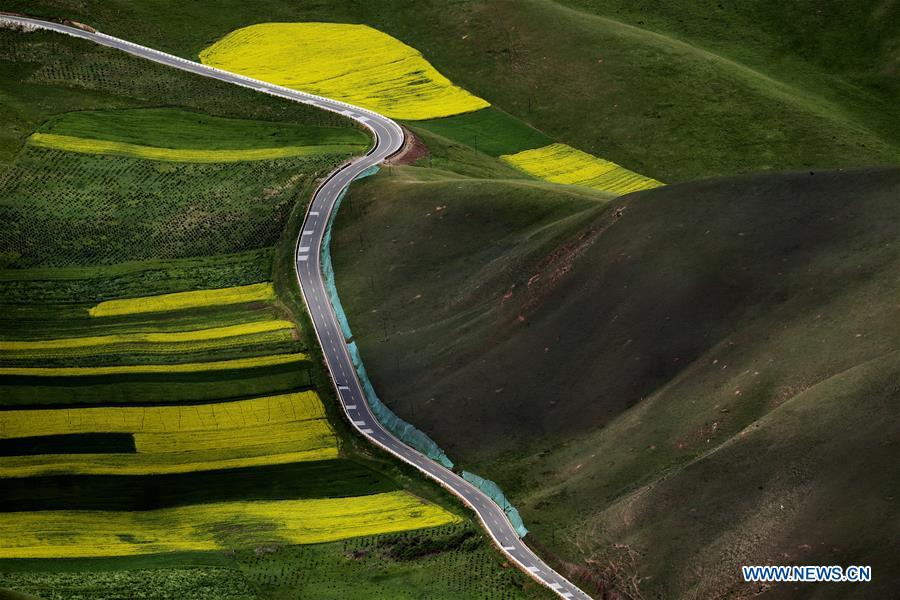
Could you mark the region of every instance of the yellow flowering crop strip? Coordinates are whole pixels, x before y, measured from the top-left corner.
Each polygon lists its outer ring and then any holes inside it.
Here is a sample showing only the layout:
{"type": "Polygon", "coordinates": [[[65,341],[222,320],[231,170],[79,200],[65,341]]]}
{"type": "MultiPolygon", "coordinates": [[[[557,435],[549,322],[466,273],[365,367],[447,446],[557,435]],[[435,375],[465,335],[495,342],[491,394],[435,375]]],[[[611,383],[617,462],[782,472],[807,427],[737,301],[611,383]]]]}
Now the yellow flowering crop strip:
{"type": "Polygon", "coordinates": [[[288,445],[246,448],[238,452],[232,449],[205,452],[195,451],[184,453],[132,454],[38,455],[30,456],[0,457],[0,477],[9,478],[78,474],[99,475],[153,475],[187,473],[212,470],[245,468],[337,459],[340,455],[339,449],[331,444],[334,435],[330,432],[325,436],[323,425],[316,423],[306,430],[306,438],[288,445]],[[323,430],[318,438],[314,435],[316,429],[323,430]]]}
{"type": "Polygon", "coordinates": [[[136,298],[112,300],[101,302],[88,310],[91,317],[101,317],[182,310],[211,306],[275,300],[275,292],[272,283],[259,283],[249,285],[215,289],[181,292],[136,298]]]}
{"type": "Polygon", "coordinates": [[[272,343],[293,340],[294,324],[286,320],[272,319],[227,326],[175,332],[132,333],[42,340],[0,340],[0,357],[20,359],[29,358],[59,358],[127,352],[155,354],[204,351],[250,344],[272,343]]]}
{"type": "Polygon", "coordinates": [[[81,153],[118,155],[158,161],[203,163],[218,163],[268,160],[316,154],[341,153],[350,153],[360,151],[364,147],[358,144],[336,145],[285,146],[268,148],[207,150],[186,148],[179,149],[158,147],[121,142],[44,133],[34,133],[28,139],[29,144],[37,147],[81,153]]]}
{"type": "Polygon", "coordinates": [[[591,155],[564,144],[556,143],[547,146],[500,157],[504,161],[529,174],[553,183],[570,184],[585,186],[619,195],[641,190],[663,186],[661,182],[626,169],[617,164],[591,155]]]}
{"type": "Polygon", "coordinates": [[[239,359],[196,363],[150,364],[104,366],[90,367],[0,367],[0,376],[69,377],[129,374],[180,373],[234,370],[267,366],[273,366],[297,362],[302,362],[308,360],[308,355],[304,353],[290,353],[239,359]]]}
{"type": "Polygon", "coordinates": [[[212,503],[149,511],[49,511],[0,513],[0,558],[74,558],[123,556],[182,551],[219,551],[232,548],[249,548],[267,544],[312,544],[357,537],[439,526],[459,521],[459,517],[405,492],[392,492],[358,497],[318,499],[212,503]]]}
{"type": "Polygon", "coordinates": [[[0,477],[21,477],[52,474],[160,474],[338,458],[338,441],[327,419],[322,403],[314,390],[229,402],[192,406],[113,407],[0,411],[0,438],[12,438],[97,432],[130,433],[134,435],[137,454],[79,454],[0,457],[0,477]]]}
{"type": "Polygon", "coordinates": [[[440,73],[416,50],[391,36],[365,25],[326,23],[263,23],[235,30],[201,52],[199,57],[203,63],[287,87],[329,97],[374,110],[393,118],[415,120],[443,117],[477,110],[487,107],[489,103],[456,86],[440,73]]]}
{"type": "Polygon", "coordinates": [[[139,407],[131,406],[41,409],[0,411],[0,436],[5,438],[87,433],[95,432],[152,434],[156,433],[204,431],[326,418],[324,409],[316,391],[307,391],[259,397],[246,400],[187,406],[175,405],[139,407]]]}

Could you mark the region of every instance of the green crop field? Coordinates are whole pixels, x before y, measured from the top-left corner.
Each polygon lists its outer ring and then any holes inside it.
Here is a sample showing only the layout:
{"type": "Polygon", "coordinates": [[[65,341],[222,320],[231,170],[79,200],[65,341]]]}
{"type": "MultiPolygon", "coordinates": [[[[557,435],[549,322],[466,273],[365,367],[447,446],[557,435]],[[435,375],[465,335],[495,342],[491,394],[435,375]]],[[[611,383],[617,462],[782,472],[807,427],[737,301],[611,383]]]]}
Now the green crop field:
{"type": "Polygon", "coordinates": [[[208,164],[156,162],[128,157],[86,154],[29,147],[22,151],[6,173],[0,192],[4,198],[0,247],[9,267],[79,266],[165,258],[183,258],[213,254],[242,252],[273,246],[281,234],[281,226],[292,206],[292,191],[303,190],[310,180],[299,181],[298,173],[316,174],[346,154],[301,157],[274,161],[208,164]]]}
{"type": "Polygon", "coordinates": [[[552,143],[552,139],[521,121],[495,108],[491,107],[471,113],[437,119],[407,123],[415,130],[421,128],[470,147],[478,151],[494,156],[514,153],[547,145],[552,143]]]}
{"type": "Polygon", "coordinates": [[[4,492],[0,507],[0,597],[120,597],[125,592],[146,597],[225,598],[307,597],[297,582],[311,563],[322,567],[307,585],[340,598],[369,578],[374,560],[346,559],[347,545],[371,555],[404,548],[377,577],[382,583],[365,597],[396,598],[399,590],[427,589],[439,597],[544,598],[545,592],[502,560],[445,495],[354,441],[339,416],[297,294],[288,254],[302,213],[317,180],[351,155],[364,153],[371,143],[364,131],[336,116],[164,68],[61,35],[0,30],[0,76],[4,81],[0,167],[0,480],[4,492]],[[120,523],[112,539],[99,532],[100,523],[120,523]],[[344,538],[348,540],[307,546],[296,543],[344,538]],[[415,537],[378,533],[413,529],[415,537]],[[313,519],[318,528],[311,533],[302,519],[313,519]],[[199,525],[182,529],[186,517],[199,525]]]}
{"type": "Polygon", "coordinates": [[[213,117],[205,114],[171,109],[132,110],[84,111],[64,114],[50,120],[38,129],[39,133],[177,149],[227,150],[268,148],[290,146],[347,145],[352,153],[369,144],[363,131],[346,128],[328,127],[213,117]]]}
{"type": "Polygon", "coordinates": [[[0,598],[4,598],[2,588],[12,588],[51,600],[81,596],[102,599],[119,598],[147,585],[143,597],[160,599],[178,597],[195,599],[310,598],[336,599],[351,598],[382,598],[413,599],[445,593],[447,598],[476,599],[488,597],[503,600],[553,597],[549,592],[540,590],[536,583],[516,577],[514,571],[499,568],[498,556],[486,547],[482,538],[470,525],[459,524],[417,532],[364,537],[328,544],[263,548],[217,556],[196,554],[177,559],[191,567],[171,566],[172,558],[150,557],[137,561],[131,559],[60,561],[53,565],[39,564],[26,571],[8,568],[0,562],[0,598]],[[349,586],[347,582],[365,582],[349,586]]]}

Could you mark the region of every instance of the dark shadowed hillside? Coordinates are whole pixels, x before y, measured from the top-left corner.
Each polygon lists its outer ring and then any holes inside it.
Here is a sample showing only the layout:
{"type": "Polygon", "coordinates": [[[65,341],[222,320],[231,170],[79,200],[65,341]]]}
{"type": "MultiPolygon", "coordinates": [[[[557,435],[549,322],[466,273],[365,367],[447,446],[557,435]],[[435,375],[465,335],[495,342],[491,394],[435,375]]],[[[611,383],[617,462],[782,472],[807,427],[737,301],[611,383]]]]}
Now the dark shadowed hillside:
{"type": "Polygon", "coordinates": [[[521,213],[516,192],[497,193],[503,182],[432,185],[429,190],[382,176],[359,186],[352,195],[353,211],[342,213],[336,245],[339,286],[374,382],[397,411],[423,428],[466,466],[473,465],[507,487],[539,541],[573,562],[594,557],[601,572],[612,543],[628,543],[637,553],[636,566],[648,595],[717,597],[733,589],[740,561],[804,560],[806,564],[877,564],[888,574],[887,551],[896,539],[896,470],[890,467],[898,449],[896,287],[899,170],[871,169],[714,179],[635,194],[606,205],[529,229],[509,221],[509,231],[496,224],[521,213]],[[567,235],[529,256],[533,234],[512,235],[513,231],[555,231],[567,235]],[[486,263],[482,255],[493,247],[506,247],[504,255],[486,263]],[[453,224],[465,219],[465,232],[453,224]]]}

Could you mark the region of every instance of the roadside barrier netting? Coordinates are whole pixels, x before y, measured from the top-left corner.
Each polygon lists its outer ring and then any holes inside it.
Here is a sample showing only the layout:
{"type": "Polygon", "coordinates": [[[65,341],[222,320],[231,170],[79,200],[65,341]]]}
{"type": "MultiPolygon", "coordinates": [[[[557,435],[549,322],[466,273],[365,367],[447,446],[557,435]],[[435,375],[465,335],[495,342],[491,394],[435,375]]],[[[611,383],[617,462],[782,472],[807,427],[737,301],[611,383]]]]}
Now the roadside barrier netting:
{"type": "MultiPolygon", "coordinates": [[[[356,342],[352,341],[347,344],[348,350],[355,369],[364,391],[367,402],[378,421],[392,434],[406,444],[447,468],[452,469],[454,464],[433,439],[396,415],[379,398],[368,376],[360,355],[356,342]]],[[[347,190],[345,189],[339,196],[329,220],[323,240],[321,261],[326,290],[345,339],[350,341],[353,337],[351,329],[337,292],[330,248],[333,224],[347,190]]],[[[501,489],[495,482],[463,470],[461,476],[489,496],[504,512],[520,537],[524,537],[528,532],[516,508],[510,503],[501,489]]],[[[360,174],[357,179],[369,176],[378,172],[379,168],[376,164],[360,174]]]]}
{"type": "Polygon", "coordinates": [[[520,537],[524,537],[528,532],[520,516],[518,511],[508,500],[500,487],[494,481],[483,478],[473,473],[466,471],[462,471],[461,475],[464,479],[477,487],[486,494],[502,509],[520,537]]]}
{"type": "MultiPolygon", "coordinates": [[[[369,379],[355,342],[350,342],[348,348],[353,364],[364,390],[368,404],[379,421],[385,428],[402,441],[437,462],[448,468],[452,468],[454,464],[431,438],[393,413],[378,397],[369,379]]],[[[352,338],[352,333],[337,292],[330,250],[330,246],[333,222],[343,200],[346,190],[338,197],[324,236],[322,251],[322,267],[325,278],[326,289],[346,341],[352,338]]],[[[374,165],[359,175],[358,179],[374,174],[380,169],[374,165]]]]}

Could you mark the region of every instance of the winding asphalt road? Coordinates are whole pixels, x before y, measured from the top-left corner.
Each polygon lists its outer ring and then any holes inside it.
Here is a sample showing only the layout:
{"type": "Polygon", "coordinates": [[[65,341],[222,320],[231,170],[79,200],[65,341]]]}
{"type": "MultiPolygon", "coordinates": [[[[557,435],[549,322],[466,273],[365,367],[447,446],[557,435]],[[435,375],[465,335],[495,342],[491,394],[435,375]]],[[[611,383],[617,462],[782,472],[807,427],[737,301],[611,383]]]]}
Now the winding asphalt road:
{"type": "Polygon", "coordinates": [[[529,575],[567,600],[591,598],[547,565],[520,539],[504,513],[488,496],[453,472],[406,445],[387,431],[372,414],[352,364],[345,339],[327,295],[321,265],[322,244],[331,214],[340,195],[362,172],[398,151],[404,143],[404,132],[393,120],[368,110],[341,102],[275,85],[214,68],[104,34],[30,18],[0,15],[0,21],[13,22],[28,27],[50,30],[73,36],[172,67],[341,114],[362,124],[375,135],[375,145],[367,154],[338,168],[321,184],[310,203],[296,247],[296,274],[320,344],[345,414],[358,432],[368,440],[436,481],[459,498],[476,513],[482,524],[502,553],[529,575]]]}

